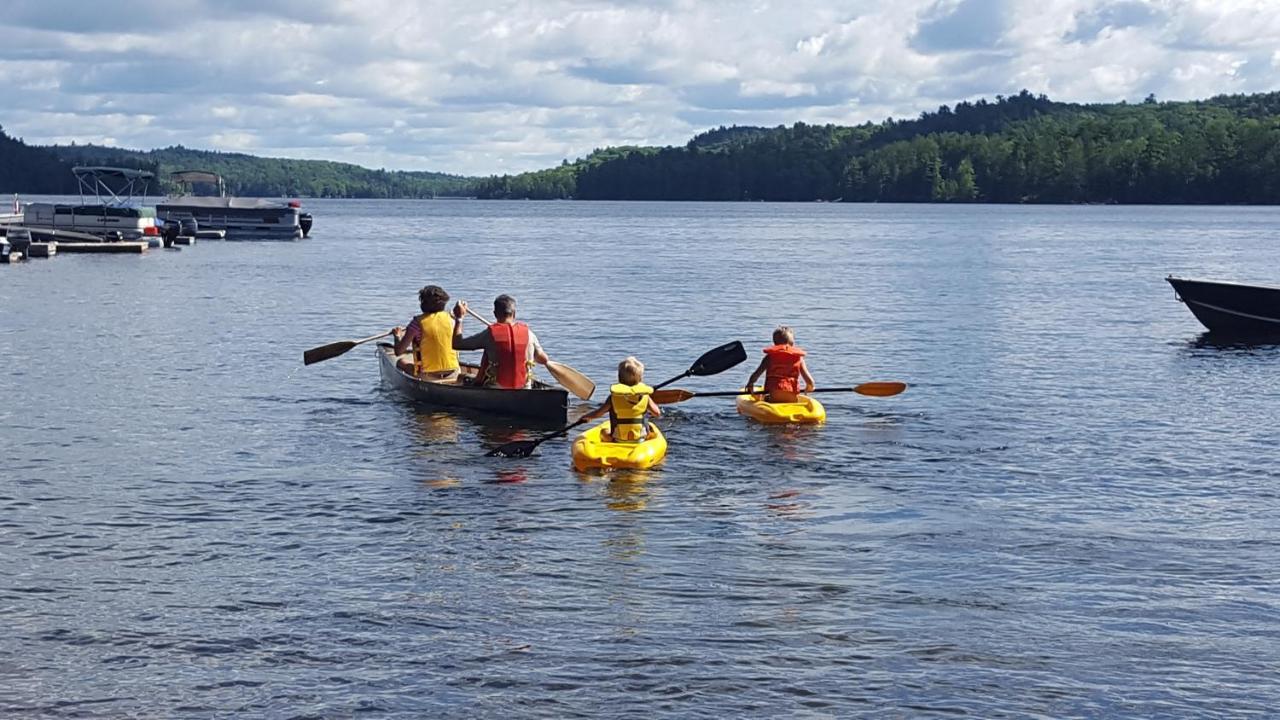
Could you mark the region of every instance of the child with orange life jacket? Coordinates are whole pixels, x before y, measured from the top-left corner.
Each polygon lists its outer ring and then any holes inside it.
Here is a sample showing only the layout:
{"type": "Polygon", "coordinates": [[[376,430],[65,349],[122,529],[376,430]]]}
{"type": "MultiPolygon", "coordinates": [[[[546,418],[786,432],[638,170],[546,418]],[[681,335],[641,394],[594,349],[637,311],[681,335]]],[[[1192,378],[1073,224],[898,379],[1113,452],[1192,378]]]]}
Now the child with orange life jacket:
{"type": "Polygon", "coordinates": [[[749,393],[754,391],[756,381],[762,374],[766,377],[764,389],[767,401],[780,403],[797,401],[799,393],[799,381],[802,377],[805,382],[805,393],[813,392],[815,386],[813,378],[804,361],[805,351],[796,345],[792,329],[786,326],[780,326],[772,333],[773,345],[764,349],[764,357],[747,382],[746,387],[749,393]]]}
{"type": "Polygon", "coordinates": [[[593,419],[608,414],[610,422],[610,432],[604,439],[610,442],[641,442],[649,436],[648,424],[645,419],[645,415],[661,416],[661,410],[652,398],[653,388],[643,383],[644,365],[634,357],[628,357],[618,365],[618,382],[610,387],[610,396],[600,407],[587,414],[586,419],[593,419]]]}

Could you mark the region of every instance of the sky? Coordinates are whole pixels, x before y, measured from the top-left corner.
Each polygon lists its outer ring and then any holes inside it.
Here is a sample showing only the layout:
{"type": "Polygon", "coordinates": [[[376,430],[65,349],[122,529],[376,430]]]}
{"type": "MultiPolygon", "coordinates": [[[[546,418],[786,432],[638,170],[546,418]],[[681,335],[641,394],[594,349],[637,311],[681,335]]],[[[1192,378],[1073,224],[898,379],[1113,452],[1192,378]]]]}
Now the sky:
{"type": "Polygon", "coordinates": [[[1178,100],[1280,89],[1280,0],[680,0],[416,2],[412,0],[7,0],[1,13],[0,126],[31,144],[94,143],[148,149],[173,145],[283,157],[338,160],[373,167],[483,175],[538,170],[607,146],[682,144],[698,132],[721,125],[848,124],[914,116],[943,104],[1029,90],[1061,101],[1178,100]]]}

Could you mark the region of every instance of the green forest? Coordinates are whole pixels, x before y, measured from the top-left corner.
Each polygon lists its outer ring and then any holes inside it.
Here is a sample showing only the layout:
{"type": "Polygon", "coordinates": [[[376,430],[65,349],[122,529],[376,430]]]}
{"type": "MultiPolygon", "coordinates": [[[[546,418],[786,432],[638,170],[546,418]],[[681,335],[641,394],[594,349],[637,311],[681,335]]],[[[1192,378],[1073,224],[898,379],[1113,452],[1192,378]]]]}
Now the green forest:
{"type": "Polygon", "coordinates": [[[720,127],[698,135],[680,147],[610,147],[556,167],[521,174],[473,178],[436,173],[374,170],[337,162],[265,158],[176,147],[145,152],[87,145],[35,147],[0,133],[0,192],[56,193],[76,191],[70,167],[77,164],[112,165],[150,169],[162,178],[175,170],[202,169],[222,174],[230,194],[248,196],[415,198],[446,196],[512,199],[1076,203],[1280,204],[1280,93],[1221,96],[1202,101],[1095,104],[1062,103],[1024,91],[1016,95],[941,107],[916,118],[850,126],[797,124],[777,127],[720,127]]]}
{"type": "Polygon", "coordinates": [[[153,194],[177,190],[167,179],[168,174],[179,170],[205,170],[222,175],[229,195],[263,197],[425,198],[468,194],[474,179],[441,173],[374,170],[351,164],[328,161],[262,158],[244,154],[195,150],[177,146],[151,151],[141,151],[91,145],[35,147],[7,137],[0,130],[0,192],[75,194],[78,185],[70,169],[78,165],[99,165],[134,168],[152,171],[158,176],[150,189],[153,194]]]}
{"type": "Polygon", "coordinates": [[[1157,102],[1153,96],[1139,104],[1084,105],[1061,103],[1025,91],[1013,96],[941,107],[912,120],[850,126],[803,124],[773,128],[723,127],[697,136],[681,147],[619,149],[601,152],[555,169],[478,180],[473,193],[484,198],[563,198],[629,200],[725,200],[899,202],[1106,203],[1280,203],[1280,93],[1225,96],[1194,102],[1157,102]]]}

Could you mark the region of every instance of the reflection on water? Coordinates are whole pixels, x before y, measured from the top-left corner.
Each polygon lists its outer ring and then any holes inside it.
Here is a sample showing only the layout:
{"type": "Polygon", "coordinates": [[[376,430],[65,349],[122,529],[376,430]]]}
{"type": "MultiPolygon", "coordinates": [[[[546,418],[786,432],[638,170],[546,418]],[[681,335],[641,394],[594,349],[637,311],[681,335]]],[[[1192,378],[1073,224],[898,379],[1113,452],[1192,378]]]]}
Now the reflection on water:
{"type": "Polygon", "coordinates": [[[493,476],[485,482],[504,484],[525,483],[529,478],[528,471],[523,466],[507,467],[500,466],[494,468],[493,476]]]}
{"type": "Polygon", "coordinates": [[[810,461],[816,458],[817,441],[824,428],[823,424],[789,424],[767,425],[751,422],[757,429],[756,434],[764,438],[764,446],[769,454],[781,459],[792,462],[810,461]]]}
{"type": "Polygon", "coordinates": [[[1261,335],[1257,334],[1247,335],[1216,333],[1211,331],[1202,333],[1193,339],[1187,342],[1187,347],[1194,349],[1225,350],[1245,354],[1280,354],[1280,334],[1271,334],[1261,335]]]}
{"type": "Polygon", "coordinates": [[[457,416],[446,412],[436,411],[434,412],[418,412],[414,414],[414,423],[419,437],[423,443],[430,444],[455,443],[459,442],[461,435],[461,428],[457,416]]]}
{"type": "Polygon", "coordinates": [[[622,512],[633,512],[645,509],[648,505],[653,490],[648,483],[654,476],[654,469],[617,469],[612,470],[574,471],[582,484],[599,488],[607,509],[622,512]]]}

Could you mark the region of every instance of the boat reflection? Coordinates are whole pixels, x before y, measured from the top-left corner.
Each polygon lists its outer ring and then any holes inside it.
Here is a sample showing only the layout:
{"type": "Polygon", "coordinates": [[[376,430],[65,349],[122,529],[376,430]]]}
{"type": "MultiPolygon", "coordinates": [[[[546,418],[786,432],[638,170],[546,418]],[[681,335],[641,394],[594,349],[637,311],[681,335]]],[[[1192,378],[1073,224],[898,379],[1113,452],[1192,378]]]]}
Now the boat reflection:
{"type": "Polygon", "coordinates": [[[768,456],[782,458],[789,461],[808,461],[819,459],[815,451],[816,440],[823,427],[822,425],[804,424],[787,424],[783,425],[761,425],[760,430],[764,433],[768,456]]]}
{"type": "Polygon", "coordinates": [[[484,480],[486,483],[499,484],[514,484],[527,482],[529,477],[527,471],[522,467],[502,467],[495,468],[493,478],[484,480]]]}
{"type": "Polygon", "coordinates": [[[630,469],[617,469],[602,473],[575,471],[583,485],[597,485],[601,488],[602,496],[608,509],[621,512],[635,512],[646,509],[653,492],[647,482],[652,476],[652,470],[630,469]]]}
{"type": "Polygon", "coordinates": [[[1199,350],[1221,350],[1251,354],[1273,354],[1280,353],[1280,334],[1271,333],[1265,334],[1247,334],[1225,333],[1209,331],[1200,334],[1186,344],[1189,348],[1199,350]]]}
{"type": "Polygon", "coordinates": [[[460,441],[461,433],[461,428],[457,418],[453,414],[442,412],[420,412],[414,414],[413,419],[418,436],[425,443],[431,444],[452,443],[456,444],[460,441]]]}

